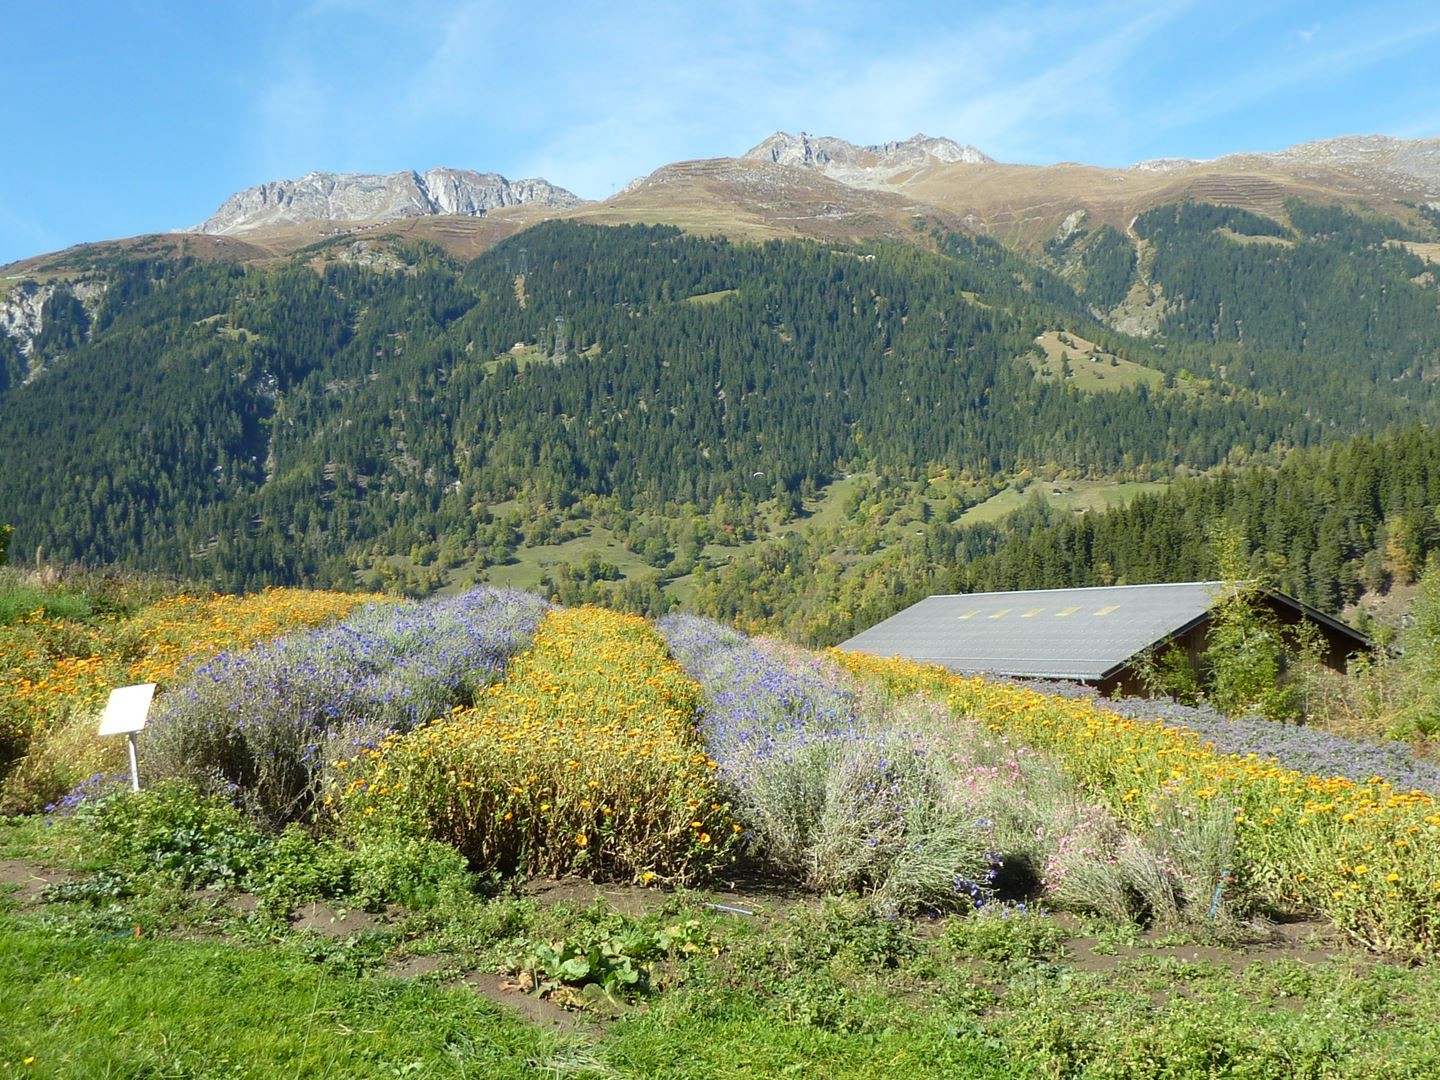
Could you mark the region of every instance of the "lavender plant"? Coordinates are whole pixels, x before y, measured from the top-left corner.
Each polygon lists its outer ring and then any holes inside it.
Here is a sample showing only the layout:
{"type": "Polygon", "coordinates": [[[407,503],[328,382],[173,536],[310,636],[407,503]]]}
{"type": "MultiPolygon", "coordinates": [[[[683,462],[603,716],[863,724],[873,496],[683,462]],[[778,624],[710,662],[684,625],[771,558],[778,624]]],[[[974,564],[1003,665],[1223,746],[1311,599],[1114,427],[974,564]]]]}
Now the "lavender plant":
{"type": "Polygon", "coordinates": [[[232,786],[267,820],[277,825],[307,814],[326,763],[392,731],[403,731],[473,700],[479,690],[501,676],[506,660],[527,642],[548,606],[539,597],[511,590],[478,589],[462,596],[402,605],[372,606],[329,628],[289,636],[244,652],[221,654],[159,699],[143,738],[143,750],[152,773],[232,786]]]}
{"type": "Polygon", "coordinates": [[[1183,821],[1158,813],[1152,829],[1133,835],[1102,807],[1083,796],[1052,758],[994,733],[975,718],[957,718],[938,699],[891,699],[877,683],[855,681],[825,657],[773,641],[751,639],[703,618],[674,614],[658,623],[672,651],[707,693],[700,727],[748,825],[754,853],[818,891],[870,892],[885,908],[940,909],[982,908],[1002,896],[1039,896],[1056,905],[1126,920],[1172,923],[1203,916],[1230,849],[1209,821],[1183,821]]]}
{"type": "Polygon", "coordinates": [[[740,816],[749,823],[753,851],[818,891],[863,891],[892,908],[958,908],[989,897],[989,836],[958,800],[943,760],[928,743],[897,726],[871,723],[859,715],[853,681],[822,658],[773,643],[756,643],[709,620],[675,614],[658,623],[671,650],[707,693],[700,727],[723,775],[735,791],[740,816]],[[965,887],[972,882],[985,882],[982,891],[965,887]]]}

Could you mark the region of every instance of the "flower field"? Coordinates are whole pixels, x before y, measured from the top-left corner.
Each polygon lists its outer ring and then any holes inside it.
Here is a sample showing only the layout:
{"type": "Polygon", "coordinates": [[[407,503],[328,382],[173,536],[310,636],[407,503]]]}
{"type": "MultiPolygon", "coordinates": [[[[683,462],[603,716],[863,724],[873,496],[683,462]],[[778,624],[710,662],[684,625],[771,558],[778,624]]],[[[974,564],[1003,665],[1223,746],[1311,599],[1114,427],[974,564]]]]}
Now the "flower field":
{"type": "Polygon", "coordinates": [[[454,845],[478,868],[535,874],[582,872],[641,880],[687,881],[726,858],[739,830],[695,724],[701,692],[667,653],[663,639],[641,618],[590,608],[552,611],[538,627],[532,646],[512,661],[503,682],[495,684],[472,709],[461,709],[410,733],[389,735],[378,746],[334,763],[342,777],[332,798],[343,820],[358,829],[415,830],[454,845]]]}
{"type": "MultiPolygon", "coordinates": [[[[1257,904],[1321,913],[1369,948],[1417,957],[1440,949],[1440,803],[1434,791],[1322,771],[1344,744],[1260,722],[1196,728],[1119,713],[1095,702],[873,657],[809,652],[680,614],[657,622],[590,608],[558,609],[530,594],[481,588],[462,597],[375,605],[372,597],[273,590],[252,597],[175,598],[147,606],[128,619],[68,620],[29,616],[0,629],[9,666],[0,698],[13,743],[30,751],[9,777],[10,793],[52,800],[112,763],[91,733],[94,711],[110,686],[147,679],[163,686],[141,747],[147,776],[180,778],[232,795],[269,829],[297,819],[340,836],[424,838],[453,846],[476,871],[689,883],[742,855],[810,891],[865,894],[887,911],[959,911],[1036,902],[1135,923],[1184,926],[1242,917],[1257,904]]],[[[1428,780],[1388,750],[1376,756],[1391,777],[1428,780]]]]}
{"type": "Polygon", "coordinates": [[[749,638],[709,620],[674,614],[658,624],[673,650],[707,692],[701,727],[747,825],[750,852],[813,891],[862,893],[888,912],[921,911],[1021,910],[1035,901],[1128,922],[1176,925],[1232,916],[1232,896],[1210,912],[1213,889],[1233,849],[1233,825],[1211,814],[1130,829],[1069,776],[1054,755],[980,723],[955,720],[941,695],[891,692],[852,675],[831,658],[771,640],[749,638]]]}
{"type": "MultiPolygon", "coordinates": [[[[269,589],[252,595],[176,596],[146,606],[129,619],[110,617],[89,621],[49,618],[40,610],[0,628],[0,769],[28,754],[32,760],[20,767],[18,781],[33,781],[50,767],[45,748],[53,738],[70,742],[64,752],[73,768],[64,769],[59,780],[72,782],[105,766],[109,758],[124,749],[93,739],[93,733],[68,730],[72,716],[88,720],[114,686],[145,682],[169,685],[190,667],[225,650],[243,649],[289,631],[311,627],[344,615],[358,605],[384,598],[366,595],[287,589],[269,589]],[[84,762],[78,760],[77,742],[87,749],[84,762]]],[[[46,780],[38,793],[43,802],[50,794],[46,780]]],[[[27,801],[22,796],[16,804],[22,809],[27,801]]]]}
{"type": "Polygon", "coordinates": [[[1236,877],[1275,903],[1312,908],[1363,943],[1378,950],[1430,955],[1440,948],[1440,802],[1423,791],[1400,791],[1377,777],[1367,782],[1302,773],[1256,755],[1225,754],[1184,728],[1126,718],[1088,701],[1049,696],[1009,685],[953,675],[938,667],[836,652],[834,659],[859,676],[880,681],[893,692],[941,694],[957,718],[973,718],[1057,756],[1069,773],[1132,827],[1144,826],[1162,803],[1217,804],[1228,806],[1236,824],[1236,877]]]}
{"type": "Polygon", "coordinates": [[[373,605],[325,628],[287,635],[257,647],[223,653],[195,668],[158,701],[141,743],[148,760],[161,774],[199,781],[216,777],[245,792],[253,810],[275,826],[311,816],[315,795],[332,759],[352,756],[362,747],[472,703],[501,676],[511,655],[528,642],[548,606],[537,596],[508,590],[477,589],[463,596],[416,603],[373,605]]]}

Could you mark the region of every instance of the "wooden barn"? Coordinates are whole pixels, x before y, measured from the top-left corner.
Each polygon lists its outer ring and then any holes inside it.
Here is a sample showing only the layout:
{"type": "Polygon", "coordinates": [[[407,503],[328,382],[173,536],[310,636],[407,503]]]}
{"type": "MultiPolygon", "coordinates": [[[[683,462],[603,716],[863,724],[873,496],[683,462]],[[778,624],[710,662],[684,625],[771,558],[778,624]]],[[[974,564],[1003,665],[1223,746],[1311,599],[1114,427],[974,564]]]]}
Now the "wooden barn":
{"type": "MultiPolygon", "coordinates": [[[[1132,668],[1137,658],[1152,648],[1182,648],[1196,658],[1203,651],[1213,612],[1227,585],[1214,581],[930,596],[842,643],[840,649],[939,664],[957,672],[1082,682],[1103,692],[1144,693],[1132,668]]],[[[1326,647],[1322,659],[1333,669],[1343,672],[1350,657],[1371,647],[1367,637],[1342,622],[1281,593],[1265,589],[1259,598],[1285,626],[1308,620],[1318,631],[1326,647]]]]}

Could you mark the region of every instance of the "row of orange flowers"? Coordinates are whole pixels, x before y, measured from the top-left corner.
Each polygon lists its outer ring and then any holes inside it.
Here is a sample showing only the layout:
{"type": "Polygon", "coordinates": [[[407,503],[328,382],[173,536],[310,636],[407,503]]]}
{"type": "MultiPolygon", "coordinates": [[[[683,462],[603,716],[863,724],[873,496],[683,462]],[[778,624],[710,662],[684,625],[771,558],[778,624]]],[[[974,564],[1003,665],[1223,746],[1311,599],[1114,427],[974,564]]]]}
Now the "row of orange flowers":
{"type": "Polygon", "coordinates": [[[248,595],[175,596],[150,605],[131,618],[106,618],[88,622],[48,618],[43,609],[0,629],[0,745],[11,757],[24,752],[30,741],[71,716],[97,708],[113,687],[140,682],[171,683],[187,664],[201,662],[225,650],[243,649],[290,631],[313,627],[344,615],[360,604],[385,599],[375,595],[287,589],[271,589],[248,595]]]}
{"type": "Polygon", "coordinates": [[[586,873],[637,880],[687,881],[729,854],[739,833],[695,726],[701,691],[670,657],[659,634],[642,618],[593,608],[552,611],[538,628],[531,647],[512,661],[504,681],[493,686],[480,703],[336,763],[334,790],[327,800],[353,828],[413,831],[453,844],[477,866],[530,874],[586,873]]]}
{"type": "Polygon", "coordinates": [[[1440,951],[1440,803],[1426,792],[1397,790],[1376,777],[1363,784],[1343,778],[1303,774],[1257,756],[1224,754],[1185,728],[1126,718],[1090,701],[1056,697],[1006,684],[955,675],[939,667],[836,651],[833,657],[853,673],[880,681],[896,694],[926,693],[944,696],[956,717],[972,718],[1057,754],[1075,777],[1121,816],[1139,825],[1164,799],[1225,800],[1233,809],[1238,828],[1237,876],[1274,902],[1318,910],[1361,942],[1382,950],[1430,956],[1440,951]]]}

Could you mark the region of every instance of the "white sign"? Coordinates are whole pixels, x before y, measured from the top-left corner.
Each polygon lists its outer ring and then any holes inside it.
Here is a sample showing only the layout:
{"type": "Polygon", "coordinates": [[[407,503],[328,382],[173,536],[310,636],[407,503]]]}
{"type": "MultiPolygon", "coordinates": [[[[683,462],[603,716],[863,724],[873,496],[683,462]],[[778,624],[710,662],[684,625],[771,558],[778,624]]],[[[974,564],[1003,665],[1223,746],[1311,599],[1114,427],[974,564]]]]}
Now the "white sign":
{"type": "Polygon", "coordinates": [[[104,736],[135,733],[144,728],[156,686],[153,682],[117,688],[112,690],[102,717],[98,734],[104,736]]]}

